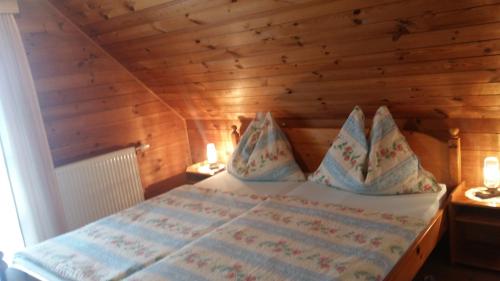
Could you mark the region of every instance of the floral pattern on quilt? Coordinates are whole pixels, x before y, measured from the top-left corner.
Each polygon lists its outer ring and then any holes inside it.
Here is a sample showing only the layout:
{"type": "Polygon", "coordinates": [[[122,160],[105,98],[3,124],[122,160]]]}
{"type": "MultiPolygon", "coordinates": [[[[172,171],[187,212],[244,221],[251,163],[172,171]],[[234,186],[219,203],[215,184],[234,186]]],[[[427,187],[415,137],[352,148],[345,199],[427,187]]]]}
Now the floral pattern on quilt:
{"type": "Polygon", "coordinates": [[[253,120],[243,135],[238,145],[228,162],[227,169],[229,173],[243,180],[268,181],[298,181],[306,179],[295,161],[291,147],[286,137],[274,120],[269,112],[266,115],[258,114],[255,120],[253,120]]]}
{"type": "MultiPolygon", "coordinates": [[[[74,231],[43,242],[17,254],[13,262],[29,269],[33,266],[44,269],[47,273],[58,276],[65,280],[120,280],[138,270],[160,259],[238,216],[261,202],[266,198],[256,195],[244,195],[200,188],[186,185],[149,200],[111,216],[107,217],[74,231]]],[[[38,268],[33,270],[38,273],[38,268]]]]}
{"type": "Polygon", "coordinates": [[[383,280],[425,226],[425,222],[415,218],[346,207],[341,205],[323,203],[285,196],[278,196],[268,200],[228,223],[169,256],[130,276],[127,281],[148,280],[152,281],[169,280],[357,280],[383,280]]]}
{"type": "Polygon", "coordinates": [[[377,195],[404,194],[410,193],[437,192],[440,188],[431,174],[423,169],[417,157],[412,151],[405,138],[398,129],[387,108],[383,106],[378,109],[374,118],[370,136],[370,145],[368,145],[364,131],[364,116],[361,110],[356,106],[343,126],[336,139],[325,156],[319,168],[308,179],[312,181],[358,193],[377,195]]]}

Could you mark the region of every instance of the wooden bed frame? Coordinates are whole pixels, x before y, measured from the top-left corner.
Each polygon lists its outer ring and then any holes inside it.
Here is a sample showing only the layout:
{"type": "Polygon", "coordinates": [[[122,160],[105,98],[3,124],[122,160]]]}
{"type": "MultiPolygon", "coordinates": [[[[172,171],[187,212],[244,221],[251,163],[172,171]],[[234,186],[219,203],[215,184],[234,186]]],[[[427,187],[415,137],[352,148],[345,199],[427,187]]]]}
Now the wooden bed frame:
{"type": "MultiPolygon", "coordinates": [[[[420,234],[385,279],[385,281],[411,281],[419,270],[447,229],[448,225],[447,214],[447,208],[451,192],[459,185],[463,184],[461,180],[461,150],[459,134],[459,129],[449,129],[449,139],[444,141],[420,132],[412,131],[403,131],[411,148],[418,156],[424,168],[433,173],[438,181],[447,185],[448,189],[444,203],[426,228],[420,234]]],[[[288,128],[285,123],[281,123],[283,130],[287,135],[293,147],[296,158],[304,171],[312,172],[316,169],[340,129],[326,128],[288,128]]],[[[231,133],[233,142],[238,143],[239,135],[234,127],[231,133]]],[[[5,270],[0,267],[0,280],[5,270]]]]}
{"type": "MultiPolygon", "coordinates": [[[[448,228],[447,207],[449,203],[451,192],[460,185],[464,184],[461,179],[461,147],[458,127],[448,130],[448,140],[442,140],[421,132],[406,130],[402,131],[412,149],[419,158],[424,168],[432,173],[438,182],[447,184],[447,193],[442,205],[427,227],[422,231],[384,280],[389,281],[411,281],[418,272],[441,238],[448,228]]],[[[283,121],[277,121],[291,142],[297,162],[305,172],[314,172],[321,162],[340,129],[336,128],[302,128],[300,123],[283,121]]],[[[248,125],[251,119],[240,119],[241,133],[248,125]]]]}
{"type": "Polygon", "coordinates": [[[449,129],[450,137],[446,143],[421,133],[414,133],[407,138],[410,145],[421,160],[424,167],[435,175],[437,180],[446,184],[448,189],[445,200],[435,216],[424,231],[422,231],[415,241],[409,248],[385,279],[387,281],[412,280],[433,250],[448,228],[448,206],[451,196],[451,192],[460,185],[464,184],[461,179],[461,148],[458,128],[449,129]]]}

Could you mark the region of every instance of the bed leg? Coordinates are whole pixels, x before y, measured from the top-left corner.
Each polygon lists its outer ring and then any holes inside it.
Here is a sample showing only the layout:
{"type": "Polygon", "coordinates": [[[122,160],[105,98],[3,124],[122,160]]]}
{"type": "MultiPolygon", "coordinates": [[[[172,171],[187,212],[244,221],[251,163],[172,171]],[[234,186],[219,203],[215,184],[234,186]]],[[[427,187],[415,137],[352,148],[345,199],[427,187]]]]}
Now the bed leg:
{"type": "Polygon", "coordinates": [[[0,281],[7,281],[6,276],[6,271],[8,266],[6,262],[4,261],[3,260],[3,252],[0,251],[0,281]]]}

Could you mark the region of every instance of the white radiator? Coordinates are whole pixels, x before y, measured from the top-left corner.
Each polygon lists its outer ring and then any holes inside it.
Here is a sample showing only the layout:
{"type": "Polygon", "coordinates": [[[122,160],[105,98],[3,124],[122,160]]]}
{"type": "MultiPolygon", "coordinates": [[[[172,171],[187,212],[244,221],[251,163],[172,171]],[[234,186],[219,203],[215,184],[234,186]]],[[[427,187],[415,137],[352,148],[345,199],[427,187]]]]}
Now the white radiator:
{"type": "Polygon", "coordinates": [[[98,219],[129,207],[144,200],[143,191],[136,157],[135,148],[128,148],[81,161],[58,167],[56,171],[68,231],[75,229],[98,219]]]}

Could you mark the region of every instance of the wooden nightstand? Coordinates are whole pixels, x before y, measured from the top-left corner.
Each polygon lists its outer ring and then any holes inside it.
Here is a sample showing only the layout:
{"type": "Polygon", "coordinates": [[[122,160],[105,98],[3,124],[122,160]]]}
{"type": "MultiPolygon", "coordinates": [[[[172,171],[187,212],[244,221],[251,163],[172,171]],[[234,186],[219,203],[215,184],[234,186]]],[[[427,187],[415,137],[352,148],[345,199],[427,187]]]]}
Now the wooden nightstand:
{"type": "Polygon", "coordinates": [[[225,170],[225,165],[220,163],[218,168],[216,169],[211,169],[209,168],[209,164],[206,162],[199,162],[201,163],[196,163],[190,166],[186,169],[187,181],[189,184],[193,184],[216,174],[225,170]]]}
{"type": "Polygon", "coordinates": [[[451,261],[464,264],[495,270],[500,270],[500,206],[470,199],[465,196],[465,192],[469,189],[463,185],[455,190],[452,194],[451,202],[449,206],[450,232],[450,241],[451,261]]]}

